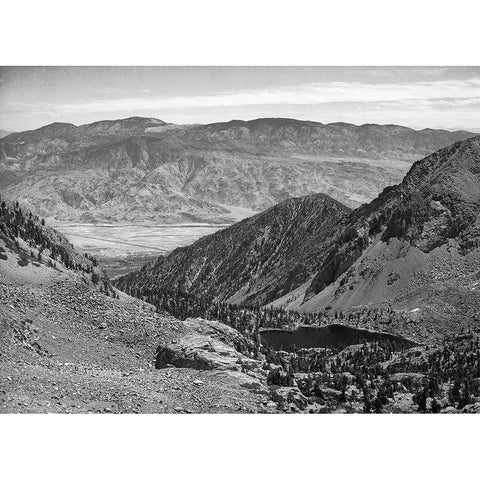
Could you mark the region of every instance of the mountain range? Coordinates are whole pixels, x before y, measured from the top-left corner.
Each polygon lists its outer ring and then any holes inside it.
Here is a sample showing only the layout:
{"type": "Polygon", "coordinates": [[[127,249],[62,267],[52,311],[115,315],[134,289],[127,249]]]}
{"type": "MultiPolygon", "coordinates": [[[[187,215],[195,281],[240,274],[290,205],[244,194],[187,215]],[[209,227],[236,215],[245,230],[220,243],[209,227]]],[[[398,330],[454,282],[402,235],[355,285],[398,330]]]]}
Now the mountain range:
{"type": "Polygon", "coordinates": [[[41,216],[58,222],[107,223],[127,222],[148,224],[188,222],[230,223],[268,208],[287,199],[317,193],[324,193],[352,208],[372,200],[385,187],[399,182],[413,162],[442,147],[475,135],[464,131],[451,132],[427,129],[419,131],[395,125],[354,125],[343,123],[322,124],[314,122],[272,118],[201,125],[174,125],[152,118],[133,117],[127,119],[97,122],[81,126],[65,123],[55,123],[35,130],[10,134],[0,140],[0,187],[7,198],[18,200],[41,216]]]}
{"type": "Polygon", "coordinates": [[[179,288],[194,294],[207,294],[216,299],[235,303],[267,305],[305,312],[341,312],[365,305],[379,305],[404,311],[409,321],[420,323],[426,337],[471,326],[480,320],[480,136],[455,143],[415,162],[400,185],[387,187],[375,200],[352,211],[324,195],[310,196],[286,201],[258,215],[202,239],[187,247],[180,248],[118,281],[119,287],[146,286],[153,288],[179,288]]]}

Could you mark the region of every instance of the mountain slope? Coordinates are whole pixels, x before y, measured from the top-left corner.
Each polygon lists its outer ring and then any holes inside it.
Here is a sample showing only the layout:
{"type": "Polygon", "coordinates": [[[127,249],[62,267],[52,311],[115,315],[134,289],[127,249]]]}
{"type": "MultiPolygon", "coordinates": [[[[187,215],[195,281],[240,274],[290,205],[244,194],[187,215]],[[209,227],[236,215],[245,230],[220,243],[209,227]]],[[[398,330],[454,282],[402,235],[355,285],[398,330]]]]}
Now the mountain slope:
{"type": "Polygon", "coordinates": [[[1,255],[1,270],[19,278],[23,278],[31,276],[35,277],[35,268],[44,265],[57,272],[64,272],[70,270],[81,273],[85,282],[92,283],[106,294],[111,294],[113,290],[106,274],[97,264],[96,259],[89,256],[78,253],[66,237],[57,231],[45,225],[45,221],[19,205],[18,202],[14,204],[0,197],[0,240],[2,244],[0,251],[4,253],[8,250],[13,255],[1,255]]]}
{"type": "Polygon", "coordinates": [[[284,119],[264,119],[195,126],[171,125],[156,119],[134,117],[129,119],[98,122],[81,126],[59,123],[48,125],[37,130],[12,134],[0,140],[0,187],[9,198],[19,200],[44,217],[55,217],[58,221],[156,223],[187,222],[231,222],[239,218],[239,206],[244,216],[267,208],[286,199],[316,193],[325,193],[353,208],[372,199],[386,186],[400,181],[413,161],[457,140],[473,136],[468,132],[449,132],[441,130],[415,130],[397,126],[330,124],[284,119]]]}
{"type": "Polygon", "coordinates": [[[480,137],[459,142],[439,151],[414,164],[402,183],[395,187],[388,188],[374,201],[356,210],[345,219],[319,258],[317,274],[300,288],[294,301],[285,297],[273,304],[303,311],[342,310],[365,304],[388,304],[411,313],[412,321],[424,322],[425,328],[434,331],[453,331],[480,321],[480,174],[480,137]]]}
{"type": "Polygon", "coordinates": [[[156,262],[117,280],[117,287],[132,294],[138,288],[180,289],[192,293],[196,293],[234,302],[265,303],[299,286],[316,271],[316,260],[333,227],[349,212],[349,208],[322,194],[287,200],[255,216],[244,220],[228,228],[202,238],[190,246],[178,248],[165,257],[160,257],[156,262]]]}

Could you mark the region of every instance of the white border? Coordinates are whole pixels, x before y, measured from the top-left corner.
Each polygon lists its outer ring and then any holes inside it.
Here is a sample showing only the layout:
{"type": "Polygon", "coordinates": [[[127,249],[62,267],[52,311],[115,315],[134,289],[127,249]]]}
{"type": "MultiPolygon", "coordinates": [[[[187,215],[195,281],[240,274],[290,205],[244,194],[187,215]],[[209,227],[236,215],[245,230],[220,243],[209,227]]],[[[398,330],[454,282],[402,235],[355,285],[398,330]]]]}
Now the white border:
{"type": "Polygon", "coordinates": [[[165,478],[188,479],[295,479],[299,478],[382,479],[400,480],[411,479],[475,478],[478,473],[478,432],[480,416],[466,415],[237,415],[13,415],[0,417],[2,428],[0,447],[2,455],[2,478],[11,479],[65,480],[80,479],[128,479],[165,478]]]}
{"type": "MultiPolygon", "coordinates": [[[[361,1],[249,0],[234,2],[216,0],[190,1],[111,1],[89,0],[68,3],[64,0],[18,1],[1,4],[0,65],[479,65],[478,32],[479,8],[476,1],[365,0],[361,1]]],[[[144,479],[154,477],[189,479],[284,478],[413,478],[474,478],[478,473],[478,436],[480,416],[379,416],[298,415],[294,416],[120,416],[0,415],[0,450],[2,479],[144,479]]]]}
{"type": "Polygon", "coordinates": [[[326,65],[479,65],[478,40],[478,0],[404,0],[400,3],[381,0],[245,0],[238,2],[223,0],[179,0],[173,1],[151,0],[86,0],[69,3],[62,0],[18,0],[3,3],[1,8],[2,24],[0,29],[2,65],[326,65]]]}

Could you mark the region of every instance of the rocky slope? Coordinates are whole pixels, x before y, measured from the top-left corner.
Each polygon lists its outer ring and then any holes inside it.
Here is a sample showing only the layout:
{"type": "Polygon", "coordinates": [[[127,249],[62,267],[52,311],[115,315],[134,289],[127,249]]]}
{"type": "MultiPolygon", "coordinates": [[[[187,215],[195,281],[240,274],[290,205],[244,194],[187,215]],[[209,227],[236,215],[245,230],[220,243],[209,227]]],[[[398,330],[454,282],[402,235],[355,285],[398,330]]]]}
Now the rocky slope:
{"type": "Polygon", "coordinates": [[[386,186],[400,181],[413,161],[457,140],[473,136],[467,132],[450,132],[439,130],[414,130],[393,125],[376,125],[324,124],[286,119],[262,119],[246,122],[237,121],[200,126],[171,125],[156,119],[134,117],[129,119],[99,122],[80,126],[57,123],[31,131],[12,134],[0,140],[0,187],[9,198],[19,200],[42,216],[69,221],[151,223],[202,221],[220,223],[231,222],[267,208],[288,198],[315,193],[325,193],[347,205],[355,207],[372,199],[386,186]]]}
{"type": "Polygon", "coordinates": [[[121,290],[134,294],[139,289],[177,289],[233,302],[259,303],[264,304],[298,287],[317,271],[317,259],[329,238],[330,232],[346,215],[351,210],[323,193],[287,200],[261,213],[246,219],[228,228],[202,238],[190,246],[176,249],[165,257],[161,256],[152,264],[148,264],[139,271],[120,278],[116,284],[121,290]]]}
{"type": "Polygon", "coordinates": [[[0,211],[0,412],[5,413],[87,413],[180,413],[277,411],[277,405],[271,402],[266,380],[267,372],[259,361],[251,359],[249,342],[238,333],[216,322],[208,322],[198,319],[182,322],[166,314],[157,314],[153,306],[113,290],[95,278],[103,275],[93,260],[77,254],[61,235],[46,227],[23,207],[4,203],[0,211]],[[168,364],[158,365],[157,351],[163,351],[181,343],[188,347],[193,358],[182,364],[179,355],[168,364]],[[39,229],[20,221],[20,209],[23,215],[39,229]],[[208,356],[208,366],[201,362],[202,354],[208,356]],[[68,257],[61,254],[63,247],[68,253],[68,257]],[[58,252],[54,259],[48,252],[58,252]],[[228,362],[224,352],[231,354],[228,362]]]}

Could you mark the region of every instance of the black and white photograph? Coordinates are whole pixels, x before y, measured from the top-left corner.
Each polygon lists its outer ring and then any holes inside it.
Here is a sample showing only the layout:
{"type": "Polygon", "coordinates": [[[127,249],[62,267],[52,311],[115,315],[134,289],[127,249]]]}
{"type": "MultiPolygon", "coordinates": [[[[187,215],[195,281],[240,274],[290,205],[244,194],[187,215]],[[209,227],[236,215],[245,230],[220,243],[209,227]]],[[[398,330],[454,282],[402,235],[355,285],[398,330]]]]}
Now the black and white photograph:
{"type": "MultiPolygon", "coordinates": [[[[440,427],[443,418],[475,418],[480,410],[480,63],[456,62],[347,62],[297,61],[247,62],[228,57],[225,62],[141,60],[112,54],[111,61],[49,61],[48,56],[23,62],[0,61],[0,420],[39,419],[47,430],[50,419],[97,418],[98,430],[103,418],[150,420],[161,431],[164,419],[188,436],[196,418],[246,418],[260,439],[265,417],[284,432],[286,443],[298,441],[286,426],[294,416],[319,434],[323,422],[355,432],[355,418],[362,417],[362,429],[401,417],[418,432],[440,427]]],[[[160,34],[158,47],[175,52],[175,39],[160,34]]]]}
{"type": "Polygon", "coordinates": [[[1,72],[1,262],[2,372],[7,381],[2,400],[2,412],[62,413],[480,413],[480,67],[2,67],[1,72]]]}

